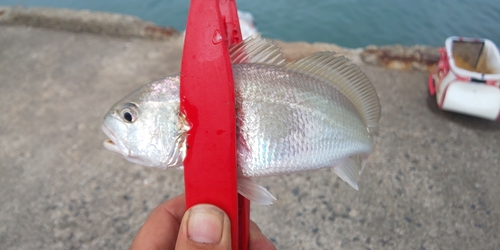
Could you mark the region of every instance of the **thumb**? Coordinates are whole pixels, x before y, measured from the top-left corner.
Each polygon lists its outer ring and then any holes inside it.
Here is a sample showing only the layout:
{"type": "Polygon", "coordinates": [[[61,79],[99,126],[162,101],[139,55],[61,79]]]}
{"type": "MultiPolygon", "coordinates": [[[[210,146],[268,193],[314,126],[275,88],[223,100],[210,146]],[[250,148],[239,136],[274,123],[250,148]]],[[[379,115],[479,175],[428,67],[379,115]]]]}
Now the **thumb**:
{"type": "Polygon", "coordinates": [[[207,204],[202,204],[191,207],[184,215],[180,227],[177,239],[176,248],[180,250],[193,249],[214,250],[231,249],[231,225],[228,217],[224,211],[215,206],[207,204]]]}

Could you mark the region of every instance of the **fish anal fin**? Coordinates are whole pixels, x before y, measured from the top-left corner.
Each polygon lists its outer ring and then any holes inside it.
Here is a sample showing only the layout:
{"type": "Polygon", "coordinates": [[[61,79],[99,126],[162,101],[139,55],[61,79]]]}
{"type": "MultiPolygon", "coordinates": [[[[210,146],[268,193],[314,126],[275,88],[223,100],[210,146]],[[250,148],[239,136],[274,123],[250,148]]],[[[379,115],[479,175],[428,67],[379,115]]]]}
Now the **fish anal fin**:
{"type": "Polygon", "coordinates": [[[238,192],[243,196],[251,201],[261,205],[269,205],[273,204],[273,200],[277,199],[265,188],[256,183],[255,181],[248,177],[238,176],[238,192]]]}
{"type": "Polygon", "coordinates": [[[330,82],[352,101],[365,124],[369,128],[375,128],[378,124],[380,118],[381,110],[379,100],[374,88],[369,80],[359,67],[354,64],[348,59],[334,52],[318,52],[286,65],[287,68],[314,76],[323,78],[330,82]]]}
{"type": "Polygon", "coordinates": [[[353,156],[348,158],[341,164],[333,168],[334,172],[343,180],[356,190],[359,190],[358,185],[358,181],[361,174],[364,168],[365,163],[365,159],[364,159],[360,156],[353,156]]]}
{"type": "Polygon", "coordinates": [[[246,39],[242,42],[233,46],[229,49],[230,57],[232,64],[247,63],[255,63],[272,65],[281,66],[285,66],[285,60],[282,56],[282,52],[280,51],[280,47],[270,41],[259,36],[253,36],[246,39]]]}

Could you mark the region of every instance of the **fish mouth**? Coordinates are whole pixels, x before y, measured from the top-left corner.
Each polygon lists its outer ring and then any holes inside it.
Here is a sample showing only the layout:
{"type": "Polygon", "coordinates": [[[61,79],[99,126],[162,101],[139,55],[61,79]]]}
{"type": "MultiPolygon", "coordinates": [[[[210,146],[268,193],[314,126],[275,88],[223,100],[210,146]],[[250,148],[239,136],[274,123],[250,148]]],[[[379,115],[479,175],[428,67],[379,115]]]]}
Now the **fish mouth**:
{"type": "Polygon", "coordinates": [[[114,152],[121,154],[123,154],[122,150],[120,150],[120,147],[115,143],[116,139],[116,138],[113,133],[109,128],[107,128],[105,124],[102,124],[101,128],[108,138],[103,142],[103,146],[107,149],[114,152]]]}
{"type": "Polygon", "coordinates": [[[132,156],[130,150],[126,148],[123,144],[119,142],[113,132],[104,124],[103,123],[101,127],[102,131],[109,137],[103,142],[103,146],[107,149],[113,152],[117,153],[121,155],[127,160],[130,162],[141,165],[148,166],[152,166],[151,164],[145,161],[138,157],[132,156]]]}

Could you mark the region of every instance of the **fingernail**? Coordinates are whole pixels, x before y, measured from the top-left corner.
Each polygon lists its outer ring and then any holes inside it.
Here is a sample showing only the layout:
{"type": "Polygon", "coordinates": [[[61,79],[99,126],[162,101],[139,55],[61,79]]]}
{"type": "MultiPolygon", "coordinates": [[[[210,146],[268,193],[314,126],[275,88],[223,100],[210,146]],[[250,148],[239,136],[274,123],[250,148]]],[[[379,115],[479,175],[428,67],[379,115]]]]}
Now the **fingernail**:
{"type": "Polygon", "coordinates": [[[224,215],[222,210],[210,205],[198,205],[191,208],[189,214],[187,230],[189,239],[196,242],[200,243],[209,244],[216,244],[220,242],[222,236],[224,215]]]}

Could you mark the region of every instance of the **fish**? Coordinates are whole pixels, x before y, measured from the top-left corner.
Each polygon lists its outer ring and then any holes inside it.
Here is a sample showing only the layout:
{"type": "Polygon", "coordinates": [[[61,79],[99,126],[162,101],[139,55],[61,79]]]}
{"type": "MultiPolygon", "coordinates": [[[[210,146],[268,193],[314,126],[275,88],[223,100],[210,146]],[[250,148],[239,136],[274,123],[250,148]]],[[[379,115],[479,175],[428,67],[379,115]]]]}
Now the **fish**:
{"type": "MultiPolygon", "coordinates": [[[[335,52],[318,52],[288,64],[283,58],[280,49],[276,44],[261,37],[251,37],[229,49],[235,88],[236,130],[236,142],[238,174],[238,192],[250,200],[259,204],[271,204],[275,198],[266,189],[255,182],[255,178],[273,176],[329,168],[352,187],[358,191],[358,181],[368,157],[374,150],[373,131],[377,128],[381,113],[380,103],[374,87],[365,74],[351,61],[335,52]]],[[[114,104],[105,115],[102,129],[108,138],[103,144],[105,148],[119,154],[132,163],[163,169],[170,168],[182,169],[186,151],[186,140],[190,127],[180,109],[180,74],[175,74],[144,85],[114,104]]]]}

